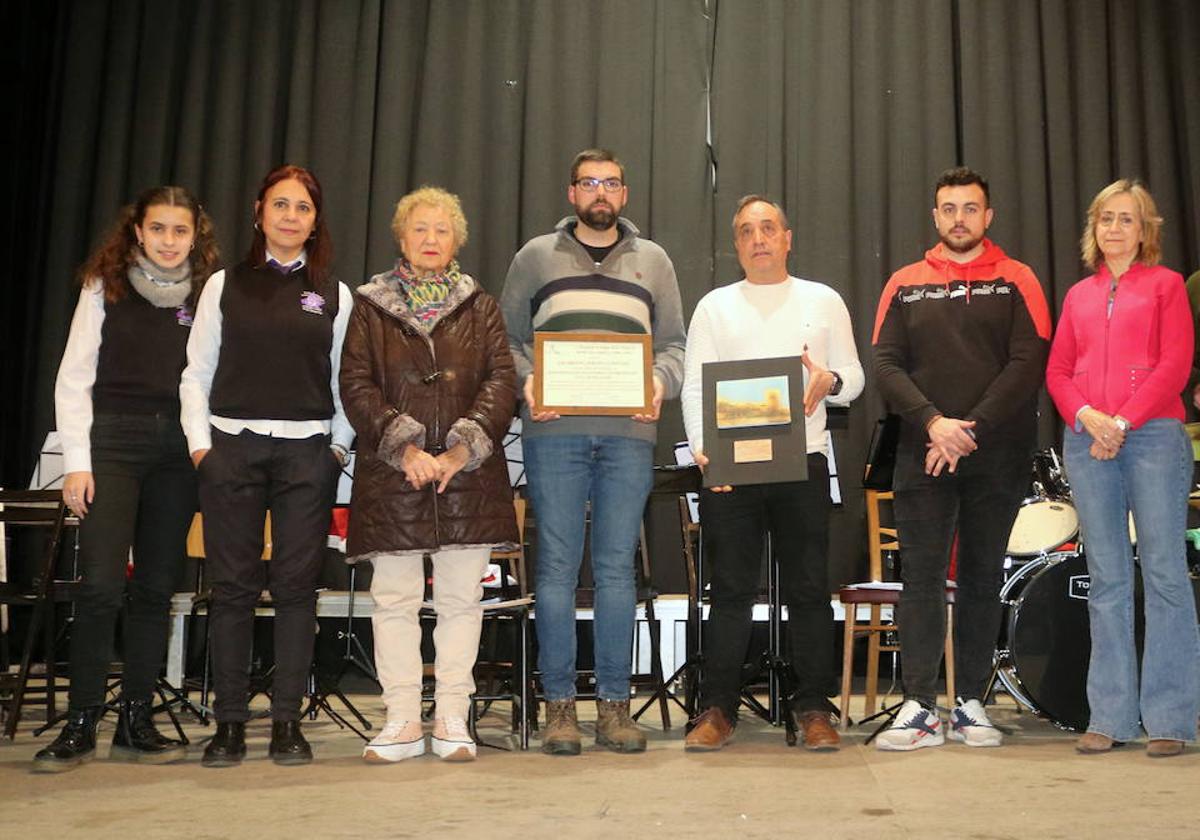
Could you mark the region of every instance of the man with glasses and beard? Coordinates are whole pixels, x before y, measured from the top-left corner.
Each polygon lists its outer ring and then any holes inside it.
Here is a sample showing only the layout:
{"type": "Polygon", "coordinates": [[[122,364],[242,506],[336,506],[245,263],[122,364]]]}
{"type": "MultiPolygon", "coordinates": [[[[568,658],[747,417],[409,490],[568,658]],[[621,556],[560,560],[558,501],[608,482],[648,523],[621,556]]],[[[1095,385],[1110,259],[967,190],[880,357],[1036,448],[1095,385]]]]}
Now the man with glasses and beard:
{"type": "Polygon", "coordinates": [[[993,218],[987,182],[971,169],[962,167],[946,170],[935,184],[933,222],[941,240],[923,259],[894,273],[883,291],[874,326],[875,368],[879,387],[889,406],[902,420],[894,477],[894,512],[902,554],[903,591],[899,605],[901,661],[905,701],[891,726],[876,739],[878,749],[906,751],[944,743],[944,726],[935,707],[936,686],[945,630],[945,587],[951,548],[957,535],[957,583],[954,649],[958,696],[950,716],[950,737],[975,747],[999,746],[1003,739],[982,708],[1001,617],[999,593],[1007,541],[1024,491],[1036,438],[1037,394],[1043,379],[1051,328],[1049,312],[1041,286],[1029,267],[1010,258],[984,235],[993,218]]]}
{"type": "Polygon", "coordinates": [[[629,716],[632,645],[636,604],[634,560],[644,508],[652,483],[652,459],[661,400],[677,396],[682,382],[685,333],[674,266],[661,247],[638,235],[638,229],[619,214],[629,198],[622,165],[609,150],[589,149],[576,155],[566,193],[575,213],[560,220],[555,231],[532,239],[514,256],[500,298],[518,378],[523,387],[523,450],[530,494],[537,523],[538,546],[536,575],[538,660],[547,707],[547,723],[542,732],[542,751],[552,755],[578,755],[582,748],[576,713],[576,632],[575,593],[582,559],[587,506],[590,501],[590,553],[595,589],[593,630],[597,704],[596,744],[618,752],[643,752],[647,740],[629,716]],[[629,416],[563,416],[540,408],[534,400],[534,331],[585,331],[651,335],[653,346],[653,412],[629,416]]]}

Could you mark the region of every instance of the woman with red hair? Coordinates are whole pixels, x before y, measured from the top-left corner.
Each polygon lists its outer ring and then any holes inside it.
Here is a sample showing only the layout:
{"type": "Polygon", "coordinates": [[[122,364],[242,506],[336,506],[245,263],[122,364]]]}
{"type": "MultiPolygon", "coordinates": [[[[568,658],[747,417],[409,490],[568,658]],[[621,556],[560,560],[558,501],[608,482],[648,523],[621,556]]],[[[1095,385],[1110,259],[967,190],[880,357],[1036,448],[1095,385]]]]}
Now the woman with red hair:
{"type": "Polygon", "coordinates": [[[317,585],[338,475],[354,435],[342,408],[338,387],[341,348],[352,304],[351,291],[329,274],[332,249],[319,181],[303,167],[282,165],[263,179],[254,204],[254,237],[248,257],[228,271],[214,274],[200,299],[180,389],[184,430],[198,475],[208,574],[212,587],[210,621],[217,730],[201,761],[210,768],[237,765],[245,755],[245,723],[249,717],[249,661],[255,604],[266,582],[275,608],[271,757],[277,764],[303,764],[312,761],[312,750],[300,731],[299,720],[313,649],[317,585]],[[261,560],[264,518],[269,509],[273,520],[269,583],[261,560]]]}

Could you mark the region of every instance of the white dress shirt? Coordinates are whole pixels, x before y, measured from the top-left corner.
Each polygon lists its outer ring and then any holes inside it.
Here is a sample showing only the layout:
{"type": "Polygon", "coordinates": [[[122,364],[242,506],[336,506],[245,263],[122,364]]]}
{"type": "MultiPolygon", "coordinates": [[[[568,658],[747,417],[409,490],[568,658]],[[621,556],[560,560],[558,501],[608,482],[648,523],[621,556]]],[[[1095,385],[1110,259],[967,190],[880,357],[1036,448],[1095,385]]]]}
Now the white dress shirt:
{"type": "Polygon", "coordinates": [[[65,473],[91,471],[90,431],[93,419],[92,389],[96,378],[105,312],[103,285],[97,281],[88,281],[81,290],[70,327],[66,346],[57,375],[54,394],[56,422],[63,448],[65,473]]]}

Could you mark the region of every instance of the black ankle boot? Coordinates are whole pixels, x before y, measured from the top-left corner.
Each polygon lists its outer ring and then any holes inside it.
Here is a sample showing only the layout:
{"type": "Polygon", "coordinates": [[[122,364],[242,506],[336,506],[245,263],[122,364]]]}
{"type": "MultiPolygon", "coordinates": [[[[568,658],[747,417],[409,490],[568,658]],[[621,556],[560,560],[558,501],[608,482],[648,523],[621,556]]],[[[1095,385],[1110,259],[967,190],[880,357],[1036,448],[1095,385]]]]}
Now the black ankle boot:
{"type": "Polygon", "coordinates": [[[62,772],[73,769],[94,757],[96,745],[96,730],[98,721],[103,711],[102,706],[92,706],[79,709],[70,709],[64,727],[52,743],[38,752],[33,759],[33,771],[44,773],[62,772]]]}
{"type": "Polygon", "coordinates": [[[241,763],[246,754],[245,737],[245,722],[227,722],[217,724],[216,733],[205,749],[201,762],[204,767],[225,767],[234,766],[241,763]]]}
{"type": "Polygon", "coordinates": [[[312,763],[313,754],[310,746],[301,732],[299,721],[285,721],[277,720],[272,722],[272,733],[269,749],[269,755],[278,765],[296,765],[312,763]]]}
{"type": "Polygon", "coordinates": [[[180,741],[163,736],[155,727],[152,715],[152,700],[146,699],[130,700],[122,699],[118,706],[118,719],[109,759],[154,764],[163,764],[185,759],[187,754],[186,746],[180,741]]]}

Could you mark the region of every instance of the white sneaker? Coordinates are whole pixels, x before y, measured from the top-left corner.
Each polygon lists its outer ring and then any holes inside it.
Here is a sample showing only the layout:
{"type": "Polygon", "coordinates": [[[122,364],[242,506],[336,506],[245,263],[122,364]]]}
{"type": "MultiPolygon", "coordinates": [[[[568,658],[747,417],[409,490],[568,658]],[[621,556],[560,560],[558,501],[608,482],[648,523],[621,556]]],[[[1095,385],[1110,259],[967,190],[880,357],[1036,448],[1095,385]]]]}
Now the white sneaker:
{"type": "Polygon", "coordinates": [[[432,752],[444,761],[473,761],[476,757],[477,747],[469,732],[466,721],[461,718],[439,718],[435,719],[434,729],[431,738],[432,752]]]}
{"type": "Polygon", "coordinates": [[[1002,733],[991,723],[981,702],[975,698],[964,702],[960,697],[950,717],[951,730],[949,734],[951,739],[960,741],[971,747],[999,747],[1003,739],[1002,733]]]}
{"type": "Polygon", "coordinates": [[[925,747],[938,746],[944,744],[944,730],[943,723],[936,712],[925,708],[917,700],[908,700],[903,705],[889,728],[880,733],[875,741],[877,749],[883,751],[910,751],[925,747]]]}
{"type": "Polygon", "coordinates": [[[417,721],[408,721],[392,722],[388,721],[381,732],[364,747],[363,758],[367,763],[391,763],[424,755],[426,748],[421,723],[417,721]]]}

